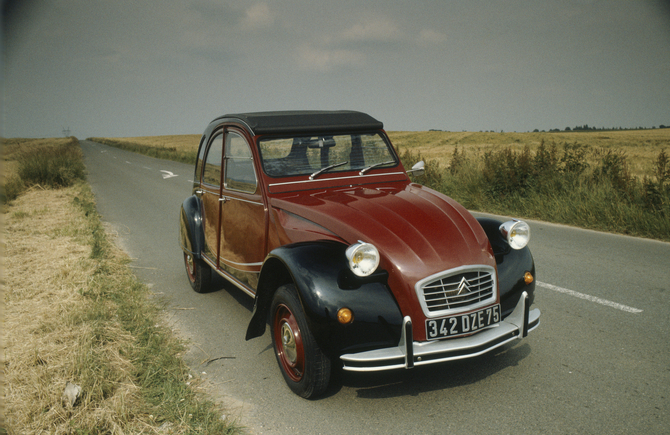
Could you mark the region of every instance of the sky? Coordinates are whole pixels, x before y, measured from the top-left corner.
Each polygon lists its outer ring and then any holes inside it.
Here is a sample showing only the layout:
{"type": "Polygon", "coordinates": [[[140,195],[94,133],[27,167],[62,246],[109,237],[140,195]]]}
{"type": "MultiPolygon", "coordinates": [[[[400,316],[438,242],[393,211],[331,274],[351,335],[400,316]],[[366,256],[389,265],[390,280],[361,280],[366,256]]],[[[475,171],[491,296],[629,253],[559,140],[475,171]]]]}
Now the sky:
{"type": "Polygon", "coordinates": [[[77,138],[201,134],[208,122],[222,114],[274,110],[360,110],[382,121],[386,130],[527,131],[582,126],[635,128],[670,125],[670,2],[666,0],[270,0],[113,0],[7,0],[3,3],[2,110],[1,136],[6,137],[61,137],[66,127],[77,138]]]}

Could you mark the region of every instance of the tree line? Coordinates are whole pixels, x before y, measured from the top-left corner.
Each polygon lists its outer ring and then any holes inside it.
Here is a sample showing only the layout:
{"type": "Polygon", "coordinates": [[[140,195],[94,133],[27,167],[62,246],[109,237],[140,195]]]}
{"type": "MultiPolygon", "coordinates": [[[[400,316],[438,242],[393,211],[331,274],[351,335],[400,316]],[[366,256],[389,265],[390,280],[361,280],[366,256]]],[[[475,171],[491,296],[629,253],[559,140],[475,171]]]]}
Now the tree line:
{"type": "MultiPolygon", "coordinates": [[[[567,131],[565,132],[574,131],[613,131],[636,130],[641,130],[656,129],[656,126],[652,126],[651,128],[645,127],[635,127],[631,128],[615,127],[601,127],[599,128],[594,126],[592,127],[587,124],[583,124],[585,125],[572,127],[567,127],[563,130],[557,128],[548,130],[550,132],[554,132],[567,131]]],[[[657,128],[661,129],[670,128],[670,127],[662,124],[657,128]]],[[[540,129],[535,129],[534,132],[540,132],[540,129]]]]}

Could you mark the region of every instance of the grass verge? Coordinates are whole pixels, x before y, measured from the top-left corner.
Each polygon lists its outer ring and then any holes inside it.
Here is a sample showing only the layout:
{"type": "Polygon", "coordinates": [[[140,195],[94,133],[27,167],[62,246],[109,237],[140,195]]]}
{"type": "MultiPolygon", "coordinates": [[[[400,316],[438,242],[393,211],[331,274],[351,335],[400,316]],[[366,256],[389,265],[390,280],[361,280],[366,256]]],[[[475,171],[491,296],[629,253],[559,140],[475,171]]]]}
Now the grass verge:
{"type": "Polygon", "coordinates": [[[146,155],[152,157],[191,164],[195,163],[197,156],[198,136],[195,140],[195,147],[189,146],[193,139],[193,135],[188,135],[184,136],[170,136],[165,139],[161,136],[140,138],[100,138],[94,137],[88,139],[90,140],[112,146],[129,151],[146,155]]]}
{"type": "Polygon", "coordinates": [[[4,202],[13,200],[28,187],[36,185],[47,188],[67,187],[79,180],[85,180],[85,169],[78,140],[74,137],[54,139],[17,139],[3,140],[3,165],[2,198],[4,202]]]}
{"type": "Polygon", "coordinates": [[[242,431],[234,421],[223,418],[223,411],[201,393],[180,355],[185,351],[184,345],[163,321],[161,307],[147,287],[138,281],[128,266],[129,259],[111,242],[102,225],[89,186],[79,179],[65,188],[47,189],[38,184],[24,183],[24,191],[5,206],[3,216],[4,280],[2,289],[4,306],[3,365],[5,391],[0,432],[28,434],[35,433],[71,434],[128,433],[191,434],[234,434],[242,431]],[[78,385],[82,390],[73,405],[63,397],[67,383],[78,385]]]}
{"type": "MultiPolygon", "coordinates": [[[[584,155],[588,150],[580,146],[565,145],[561,152],[556,146],[541,146],[533,153],[527,148],[519,152],[507,148],[478,155],[469,154],[455,149],[450,166],[444,169],[438,161],[428,160],[426,175],[416,181],[450,196],[471,210],[530,218],[572,225],[597,230],[670,241],[670,167],[667,154],[662,149],[654,162],[654,172],[640,180],[630,174],[625,154],[617,151],[604,151],[592,164],[584,155]]],[[[406,149],[400,156],[406,166],[422,158],[406,149]]]]}

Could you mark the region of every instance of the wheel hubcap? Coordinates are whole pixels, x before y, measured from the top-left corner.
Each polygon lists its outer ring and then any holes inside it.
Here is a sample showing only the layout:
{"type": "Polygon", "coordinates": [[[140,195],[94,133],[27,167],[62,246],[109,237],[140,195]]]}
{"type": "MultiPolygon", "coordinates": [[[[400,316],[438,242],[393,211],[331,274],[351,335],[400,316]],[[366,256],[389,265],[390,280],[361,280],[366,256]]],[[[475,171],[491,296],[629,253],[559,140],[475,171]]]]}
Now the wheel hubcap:
{"type": "Polygon", "coordinates": [[[290,309],[284,305],[280,305],[275,313],[274,320],[274,341],[279,362],[285,374],[294,382],[300,382],[304,374],[305,357],[302,339],[296,319],[290,309]]]}
{"type": "Polygon", "coordinates": [[[283,347],[286,359],[292,365],[296,364],[297,357],[297,353],[296,344],[293,332],[289,324],[284,322],[281,328],[281,334],[283,347]]]}
{"type": "Polygon", "coordinates": [[[185,261],[186,265],[187,273],[192,282],[195,280],[195,266],[193,257],[189,254],[185,254],[185,261]]]}

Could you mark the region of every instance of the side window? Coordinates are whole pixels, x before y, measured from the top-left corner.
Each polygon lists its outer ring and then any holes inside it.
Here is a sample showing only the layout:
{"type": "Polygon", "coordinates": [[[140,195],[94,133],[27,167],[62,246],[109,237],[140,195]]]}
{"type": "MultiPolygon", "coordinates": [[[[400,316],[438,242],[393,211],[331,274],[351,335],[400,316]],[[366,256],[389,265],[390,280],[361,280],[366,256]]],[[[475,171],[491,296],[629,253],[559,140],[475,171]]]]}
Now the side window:
{"type": "Polygon", "coordinates": [[[253,160],[251,151],[247,142],[242,136],[234,132],[228,132],[226,135],[225,158],[225,173],[224,188],[247,193],[255,193],[257,186],[257,181],[253,164],[253,160]]]}
{"type": "Polygon", "coordinates": [[[221,181],[221,166],[223,147],[223,133],[219,133],[212,141],[207,152],[204,168],[203,177],[203,183],[219,186],[221,181]]]}

